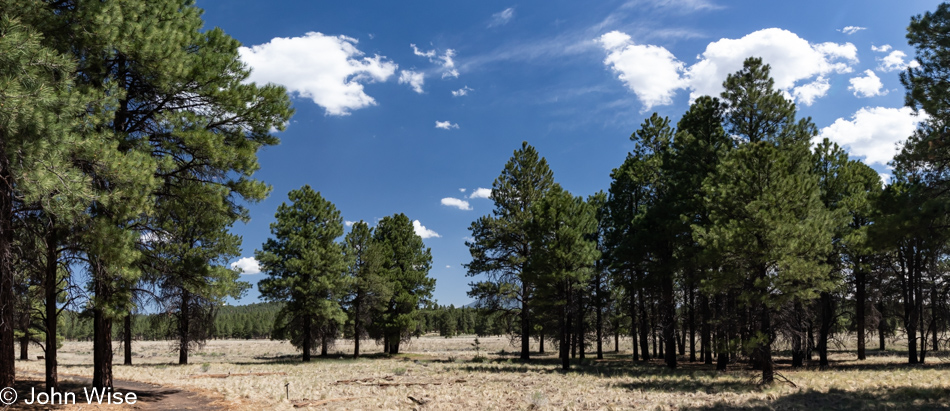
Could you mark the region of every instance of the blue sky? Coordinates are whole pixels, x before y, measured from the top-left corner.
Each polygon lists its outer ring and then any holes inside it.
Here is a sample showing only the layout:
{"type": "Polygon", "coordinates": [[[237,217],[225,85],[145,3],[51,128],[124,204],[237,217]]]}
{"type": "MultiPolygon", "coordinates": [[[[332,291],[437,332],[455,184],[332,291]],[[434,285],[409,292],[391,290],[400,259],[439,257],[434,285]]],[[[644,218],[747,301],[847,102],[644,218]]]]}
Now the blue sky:
{"type": "MultiPolygon", "coordinates": [[[[271,197],[250,207],[252,221],[233,228],[244,240],[241,268],[254,273],[253,254],[266,238],[277,207],[291,190],[308,184],[337,206],[346,221],[370,221],[401,212],[417,222],[434,257],[430,275],[438,280],[434,297],[442,304],[466,304],[469,281],[463,266],[470,258],[464,243],[471,221],[492,211],[492,202],[483,196],[514,151],[526,140],[547,158],[557,182],[576,195],[589,195],[608,187],[610,170],[620,165],[631,147],[629,137],[654,110],[676,122],[694,96],[718,93],[727,73],[738,71],[745,56],[759,56],[772,65],[777,86],[799,105],[799,116],[811,116],[823,135],[834,140],[886,176],[896,143],[909,135],[919,120],[904,105],[898,73],[914,61],[904,36],[911,16],[935,9],[938,1],[801,1],[645,0],[588,2],[304,1],[198,0],[208,27],[219,27],[242,43],[241,57],[252,70],[251,81],[280,83],[290,89],[296,114],[280,136],[282,143],[259,153],[261,169],[255,176],[274,186],[271,197]]],[[[256,284],[265,274],[244,274],[243,279],[256,284]]],[[[256,287],[240,303],[258,300],[256,287]]]]}

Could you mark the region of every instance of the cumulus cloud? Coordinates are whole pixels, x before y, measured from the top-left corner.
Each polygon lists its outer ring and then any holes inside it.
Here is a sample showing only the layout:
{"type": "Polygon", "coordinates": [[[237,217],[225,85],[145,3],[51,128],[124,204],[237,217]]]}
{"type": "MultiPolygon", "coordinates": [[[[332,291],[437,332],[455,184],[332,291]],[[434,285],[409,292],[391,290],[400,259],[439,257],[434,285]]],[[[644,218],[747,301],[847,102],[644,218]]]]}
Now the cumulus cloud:
{"type": "Polygon", "coordinates": [[[435,124],[435,128],[447,130],[453,129],[458,129],[459,125],[456,123],[452,123],[449,121],[436,121],[435,124]]]}
{"type": "Polygon", "coordinates": [[[464,87],[458,90],[451,91],[452,95],[456,97],[466,96],[470,91],[474,91],[474,89],[467,87],[469,86],[464,86],[464,87]]]}
{"type": "Polygon", "coordinates": [[[344,222],[344,223],[346,227],[352,227],[356,222],[354,221],[350,221],[348,220],[344,222]]]}
{"type": "Polygon", "coordinates": [[[603,63],[608,66],[617,74],[619,79],[635,94],[643,106],[643,112],[657,105],[670,105],[676,90],[684,87],[685,82],[681,75],[685,65],[681,62],[668,50],[660,46],[634,44],[630,36],[617,30],[601,36],[600,42],[608,54],[603,63]]]}
{"type": "Polygon", "coordinates": [[[741,69],[745,59],[750,56],[762,57],[764,63],[771,65],[771,74],[775,81],[775,87],[792,95],[810,98],[822,97],[825,93],[813,94],[823,88],[813,80],[802,86],[795,86],[798,82],[835,73],[847,73],[852,71],[850,64],[858,62],[856,47],[850,43],[841,44],[831,43],[811,44],[794,33],[783,29],[771,28],[757,31],[738,39],[723,39],[709,44],[703,53],[700,61],[690,67],[687,74],[692,91],[691,100],[703,95],[718,96],[722,90],[722,83],[728,75],[741,69]]]}
{"type": "Polygon", "coordinates": [[[387,80],[396,73],[397,65],[380,56],[364,57],[364,53],[357,49],[358,40],[344,36],[330,36],[317,32],[310,32],[301,37],[284,38],[278,37],[265,44],[239,48],[240,59],[252,69],[248,82],[273,83],[286,87],[288,91],[304,98],[308,98],[325,109],[328,115],[347,115],[353,110],[375,105],[377,101],[364,92],[364,83],[387,80]]]}
{"type": "Polygon", "coordinates": [[[465,193],[467,191],[466,188],[459,188],[459,190],[461,193],[465,193]]]}
{"type": "Polygon", "coordinates": [[[489,28],[504,25],[508,23],[515,15],[514,8],[510,7],[500,12],[492,14],[492,19],[488,26],[489,28]]]}
{"type": "Polygon", "coordinates": [[[833,73],[848,73],[852,71],[851,65],[858,62],[856,47],[850,43],[828,43],[812,44],[792,32],[776,28],[758,30],[738,39],[722,39],[708,44],[696,63],[687,67],[665,48],[652,45],[636,45],[628,34],[616,31],[602,35],[598,41],[608,54],[603,63],[618,73],[618,77],[635,93],[646,110],[656,105],[669,105],[678,89],[691,89],[690,100],[705,95],[718,96],[722,91],[722,84],[728,75],[740,70],[745,59],[751,56],[761,57],[765,63],[771,65],[771,74],[775,81],[775,87],[804,104],[809,105],[827,93],[830,87],[827,76],[833,73]]]}
{"type": "Polygon", "coordinates": [[[445,198],[441,199],[441,204],[445,206],[455,207],[461,210],[472,210],[472,209],[468,201],[450,197],[445,198]]]}
{"type": "Polygon", "coordinates": [[[427,228],[421,224],[419,220],[414,220],[413,223],[414,233],[424,239],[435,237],[437,238],[442,237],[434,231],[427,228]]]}
{"type": "Polygon", "coordinates": [[[880,70],[886,72],[899,71],[908,68],[914,68],[919,67],[919,63],[915,60],[911,60],[906,63],[904,59],[908,56],[903,51],[895,50],[885,57],[878,59],[881,63],[878,68],[880,70]]]}
{"type": "Polygon", "coordinates": [[[855,156],[864,157],[864,162],[869,165],[875,164],[886,165],[899,150],[898,143],[912,135],[919,123],[927,118],[926,114],[915,116],[912,109],[906,107],[900,108],[866,107],[860,109],[848,120],[840,118],[831,125],[820,130],[816,140],[826,138],[848,149],[851,155],[855,156]]]}
{"type": "Polygon", "coordinates": [[[892,49],[892,46],[885,44],[886,45],[878,46],[871,46],[872,51],[878,52],[882,52],[886,53],[892,49]]]}
{"type": "Polygon", "coordinates": [[[424,73],[408,70],[402,70],[399,77],[398,82],[400,84],[409,84],[412,89],[417,93],[423,93],[424,73]]]}
{"type": "Polygon", "coordinates": [[[476,188],[469,197],[471,199],[479,198],[483,198],[487,199],[491,197],[492,191],[491,189],[487,188],[476,188]]]}
{"type": "Polygon", "coordinates": [[[422,51],[414,44],[410,44],[413,51],[416,56],[425,57],[431,62],[440,65],[442,69],[442,78],[451,77],[457,78],[459,74],[453,58],[456,53],[454,49],[447,49],[442,55],[438,55],[437,50],[422,51]]]}
{"type": "Polygon", "coordinates": [[[851,85],[849,88],[856,97],[869,97],[886,95],[888,91],[883,89],[883,84],[878,76],[871,70],[866,70],[863,77],[855,77],[850,79],[849,81],[851,85]]]}
{"type": "Polygon", "coordinates": [[[810,106],[818,98],[826,95],[831,86],[825,77],[819,77],[815,81],[793,89],[792,95],[794,96],[796,100],[800,102],[806,106],[810,106]]]}
{"type": "Polygon", "coordinates": [[[233,269],[237,269],[241,271],[241,273],[249,275],[253,274],[257,274],[261,272],[259,264],[257,260],[253,257],[244,257],[235,262],[231,263],[230,267],[233,269]]]}
{"type": "Polygon", "coordinates": [[[866,30],[866,28],[864,27],[852,26],[846,26],[846,27],[836,30],[843,33],[847,35],[850,35],[862,30],[866,30]]]}

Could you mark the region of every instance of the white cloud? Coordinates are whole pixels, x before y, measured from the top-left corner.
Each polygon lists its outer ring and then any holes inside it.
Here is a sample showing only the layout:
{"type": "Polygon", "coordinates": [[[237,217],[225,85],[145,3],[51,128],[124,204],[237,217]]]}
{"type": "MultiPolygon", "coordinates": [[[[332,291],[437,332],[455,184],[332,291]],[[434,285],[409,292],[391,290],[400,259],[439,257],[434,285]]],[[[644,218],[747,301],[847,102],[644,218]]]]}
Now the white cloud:
{"type": "Polygon", "coordinates": [[[692,91],[691,100],[703,95],[718,96],[722,91],[722,84],[728,75],[740,70],[745,59],[751,56],[761,57],[764,63],[771,65],[771,74],[775,81],[775,87],[792,95],[813,99],[824,96],[824,93],[814,94],[823,88],[817,79],[801,86],[795,86],[798,82],[824,76],[831,73],[847,73],[852,71],[850,64],[858,63],[856,47],[850,43],[841,44],[831,43],[811,44],[794,33],[783,29],[771,28],[757,31],[738,39],[723,39],[709,44],[701,56],[701,60],[689,68],[687,74],[692,91]]]}
{"type": "Polygon", "coordinates": [[[825,77],[819,77],[815,81],[795,88],[792,93],[796,100],[799,101],[806,106],[810,106],[816,99],[826,95],[831,86],[825,77]]]}
{"type": "Polygon", "coordinates": [[[344,223],[346,227],[352,227],[356,222],[354,221],[350,221],[348,220],[344,222],[344,223]]]}
{"type": "Polygon", "coordinates": [[[476,188],[469,197],[470,199],[479,198],[483,198],[487,199],[491,197],[492,190],[488,188],[476,188]]]}
{"type": "Polygon", "coordinates": [[[248,82],[282,84],[290,92],[311,100],[325,109],[328,115],[347,115],[353,110],[375,105],[376,101],[364,92],[364,83],[387,80],[394,74],[398,66],[381,56],[363,57],[364,53],[356,48],[358,40],[344,36],[330,36],[317,32],[310,32],[301,37],[285,38],[278,37],[265,44],[249,47],[239,47],[240,59],[252,69],[248,82]]]}
{"type": "Polygon", "coordinates": [[[423,93],[424,73],[408,70],[402,70],[399,77],[398,82],[400,84],[409,84],[416,93],[423,93]]]}
{"type": "Polygon", "coordinates": [[[633,8],[642,9],[647,8],[668,9],[679,12],[693,12],[705,10],[715,10],[724,8],[707,0],[628,0],[621,8],[633,8]]]}
{"type": "Polygon", "coordinates": [[[464,188],[459,188],[459,190],[461,193],[465,193],[467,190],[464,188]]]}
{"type": "Polygon", "coordinates": [[[865,77],[855,77],[850,79],[849,81],[851,85],[849,88],[856,97],[869,97],[886,95],[888,91],[883,89],[883,84],[878,76],[871,70],[864,71],[865,77]]]}
{"type": "Polygon", "coordinates": [[[450,197],[445,198],[441,199],[441,204],[446,206],[455,207],[461,210],[473,210],[468,201],[450,197]]]}
{"type": "Polygon", "coordinates": [[[456,123],[452,123],[449,121],[436,121],[435,124],[435,128],[443,129],[446,130],[455,129],[459,129],[459,125],[456,123]]]}
{"type": "Polygon", "coordinates": [[[471,91],[474,91],[474,89],[467,87],[469,86],[465,86],[459,90],[455,90],[451,92],[454,97],[458,97],[465,96],[471,91]]]}
{"type": "Polygon", "coordinates": [[[488,26],[489,28],[504,25],[508,23],[514,16],[514,8],[510,7],[500,12],[492,14],[492,19],[488,26]]]}
{"type": "Polygon", "coordinates": [[[418,56],[425,57],[430,59],[434,57],[436,55],[436,51],[435,50],[431,50],[426,52],[422,52],[415,44],[410,44],[410,45],[413,50],[415,55],[418,56]]]}
{"type": "Polygon", "coordinates": [[[450,269],[452,267],[450,265],[446,265],[445,267],[446,269],[450,269]]]}
{"type": "Polygon", "coordinates": [[[414,233],[424,239],[435,237],[437,238],[442,237],[434,231],[427,228],[421,224],[419,220],[414,220],[413,223],[414,233]]]}
{"type": "Polygon", "coordinates": [[[881,63],[878,68],[880,70],[886,72],[899,71],[908,68],[914,68],[919,67],[919,63],[915,59],[905,63],[904,58],[907,57],[906,53],[898,50],[894,50],[885,57],[878,59],[881,63]]]}
{"type": "Polygon", "coordinates": [[[850,43],[829,43],[811,44],[794,33],[783,29],[771,28],[757,31],[738,39],[722,39],[708,44],[696,63],[687,67],[665,48],[659,46],[634,44],[629,35],[616,31],[604,34],[597,40],[608,54],[604,63],[618,73],[620,78],[636,95],[646,110],[656,105],[669,105],[678,89],[689,89],[691,100],[703,95],[718,96],[722,91],[722,84],[728,75],[740,70],[746,58],[753,56],[762,58],[765,63],[771,65],[771,74],[775,81],[775,87],[806,105],[825,95],[830,88],[827,76],[832,73],[847,73],[852,71],[851,65],[858,62],[856,47],[850,43]]]}
{"type": "Polygon", "coordinates": [[[878,46],[871,46],[872,51],[879,52],[885,52],[885,53],[891,50],[892,46],[885,44],[886,45],[878,46]]]}
{"type": "Polygon", "coordinates": [[[600,37],[599,41],[608,54],[603,63],[610,67],[618,74],[618,78],[632,91],[636,94],[645,111],[656,105],[670,105],[676,90],[684,87],[685,83],[680,73],[684,71],[684,64],[675,58],[673,54],[666,49],[658,46],[634,44],[629,35],[617,31],[613,31],[600,37]]]}
{"type": "Polygon", "coordinates": [[[442,68],[442,78],[451,77],[457,78],[459,74],[453,58],[456,53],[454,49],[447,49],[442,55],[438,55],[437,50],[422,51],[414,44],[410,44],[411,47],[415,55],[426,58],[431,62],[440,65],[442,68]]]}
{"type": "Polygon", "coordinates": [[[879,173],[879,178],[880,176],[883,185],[884,185],[888,184],[892,176],[891,174],[883,173],[879,173]]]}
{"type": "Polygon", "coordinates": [[[253,274],[257,274],[261,272],[259,264],[257,260],[253,257],[244,257],[235,262],[231,263],[230,267],[233,269],[238,269],[244,274],[250,275],[253,274]]]}
{"type": "Polygon", "coordinates": [[[826,138],[848,149],[851,155],[865,157],[864,162],[869,165],[875,164],[886,165],[899,150],[897,144],[913,134],[919,122],[926,119],[928,115],[915,116],[910,108],[905,107],[901,108],[866,107],[860,109],[848,120],[840,118],[829,126],[822,129],[817,137],[816,141],[826,138]]]}
{"type": "Polygon", "coordinates": [[[853,26],[846,26],[846,27],[836,30],[843,33],[847,35],[850,35],[862,30],[866,30],[868,28],[863,27],[853,26]]]}

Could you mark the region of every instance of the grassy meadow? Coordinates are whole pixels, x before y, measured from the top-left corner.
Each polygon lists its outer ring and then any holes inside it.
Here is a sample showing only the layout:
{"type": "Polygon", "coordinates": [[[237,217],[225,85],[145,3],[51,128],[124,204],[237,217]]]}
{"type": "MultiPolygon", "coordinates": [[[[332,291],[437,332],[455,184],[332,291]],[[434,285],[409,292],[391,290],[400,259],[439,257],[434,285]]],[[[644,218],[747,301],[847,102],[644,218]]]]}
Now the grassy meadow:
{"type": "MultiPolygon", "coordinates": [[[[630,361],[629,341],[621,341],[621,353],[614,353],[612,343],[604,345],[609,351],[604,360],[595,360],[593,353],[565,373],[551,351],[528,364],[517,361],[517,350],[506,337],[479,338],[481,360],[473,345],[474,337],[444,338],[426,335],[405,346],[405,353],[389,358],[380,355],[381,348],[370,341],[362,344],[366,358],[351,359],[352,341],[339,340],[328,357],[317,357],[310,363],[299,362],[299,354],[289,343],[266,340],[212,340],[191,355],[192,365],[177,366],[177,354],[168,342],[138,342],[134,344],[134,366],[122,366],[121,349],[116,345],[115,378],[121,380],[161,384],[197,392],[214,400],[216,405],[230,409],[403,409],[459,410],[558,409],[586,410],[663,409],[950,409],[950,359],[945,351],[929,357],[927,365],[909,367],[899,351],[870,351],[868,360],[857,362],[852,352],[834,352],[831,370],[819,371],[814,366],[792,371],[787,357],[778,357],[777,371],[789,381],[762,388],[754,383],[759,374],[743,363],[731,364],[728,372],[716,372],[712,366],[683,362],[675,372],[664,368],[661,361],[646,363],[630,361]]],[[[67,341],[60,354],[60,375],[92,375],[92,343],[67,341]]],[[[17,361],[19,371],[43,373],[43,361],[17,361]]]]}

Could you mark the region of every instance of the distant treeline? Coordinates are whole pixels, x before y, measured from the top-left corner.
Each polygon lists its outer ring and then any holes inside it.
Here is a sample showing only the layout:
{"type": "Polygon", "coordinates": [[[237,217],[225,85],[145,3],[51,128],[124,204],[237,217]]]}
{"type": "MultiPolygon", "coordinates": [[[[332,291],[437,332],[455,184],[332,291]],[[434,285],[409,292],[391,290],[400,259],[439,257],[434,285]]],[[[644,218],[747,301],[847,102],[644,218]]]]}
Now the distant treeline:
{"type": "MultiPolygon", "coordinates": [[[[418,323],[416,335],[435,333],[445,337],[467,334],[483,336],[507,334],[510,323],[497,313],[491,313],[472,308],[434,305],[418,311],[418,323]]],[[[272,337],[275,317],[283,305],[278,303],[254,303],[249,305],[231,306],[222,306],[216,310],[211,338],[218,339],[267,339],[272,337]]],[[[171,333],[168,328],[173,325],[170,315],[162,313],[134,314],[132,321],[132,338],[137,341],[166,340],[171,333]]],[[[92,318],[79,312],[68,310],[62,313],[61,334],[66,340],[91,341],[93,337],[92,318]]],[[[342,338],[352,338],[352,323],[343,329],[342,338]]],[[[116,327],[113,331],[113,340],[122,340],[122,328],[116,327]]]]}

